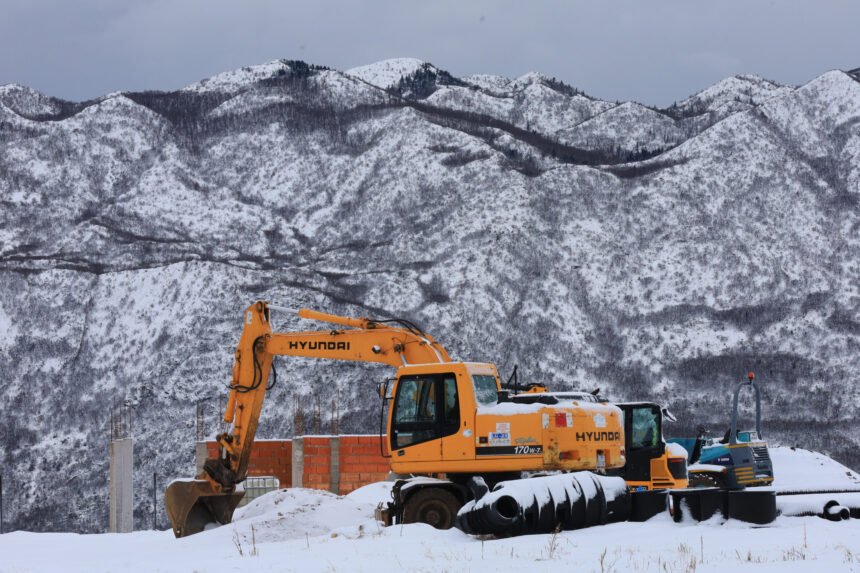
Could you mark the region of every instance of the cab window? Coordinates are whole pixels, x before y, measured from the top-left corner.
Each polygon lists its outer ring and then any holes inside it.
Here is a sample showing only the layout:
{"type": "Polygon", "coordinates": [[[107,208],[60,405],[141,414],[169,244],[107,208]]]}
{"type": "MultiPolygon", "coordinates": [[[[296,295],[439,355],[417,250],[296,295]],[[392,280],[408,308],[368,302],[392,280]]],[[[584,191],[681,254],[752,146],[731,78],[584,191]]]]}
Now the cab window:
{"type": "Polygon", "coordinates": [[[435,418],[435,401],[434,380],[426,378],[413,378],[402,381],[399,395],[403,398],[397,401],[396,420],[399,422],[433,422],[435,418]]]}
{"type": "Polygon", "coordinates": [[[648,448],[657,446],[659,442],[661,430],[659,424],[659,418],[658,413],[652,407],[642,407],[638,408],[634,408],[631,413],[631,436],[630,445],[631,449],[648,448]]]}
{"type": "Polygon", "coordinates": [[[478,405],[482,405],[487,406],[496,404],[498,401],[498,388],[495,377],[491,375],[472,375],[475,394],[478,405]]]}
{"type": "Polygon", "coordinates": [[[460,422],[460,415],[459,402],[456,383],[456,379],[452,376],[443,378],[443,394],[444,398],[443,407],[443,431],[442,435],[450,435],[458,430],[460,422]]]}
{"type": "Polygon", "coordinates": [[[398,449],[456,433],[460,424],[459,398],[456,385],[456,377],[452,374],[440,374],[442,375],[409,376],[400,379],[395,398],[393,421],[390,440],[392,449],[398,449]]]}

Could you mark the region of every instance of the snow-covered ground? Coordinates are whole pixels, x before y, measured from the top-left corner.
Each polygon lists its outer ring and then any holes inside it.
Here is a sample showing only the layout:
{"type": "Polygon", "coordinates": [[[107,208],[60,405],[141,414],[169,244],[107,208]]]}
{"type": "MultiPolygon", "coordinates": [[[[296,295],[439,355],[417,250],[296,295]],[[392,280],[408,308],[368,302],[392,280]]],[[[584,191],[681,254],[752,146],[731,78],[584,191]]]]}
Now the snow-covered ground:
{"type": "MultiPolygon", "coordinates": [[[[781,517],[765,528],[717,518],[705,523],[674,523],[664,514],[644,523],[623,523],[552,535],[537,535],[506,539],[479,539],[456,530],[440,531],[421,524],[383,528],[371,518],[376,502],[387,500],[390,484],[378,482],[341,498],[326,492],[303,489],[282,490],[265,495],[237,512],[234,523],[177,541],[170,532],[143,531],[130,534],[11,533],[0,536],[0,569],[3,573],[44,572],[115,572],[332,571],[540,571],[560,568],[603,572],[782,571],[860,571],[860,519],[834,523],[815,517],[781,517]]],[[[842,488],[858,485],[859,475],[818,453],[776,447],[773,452],[778,487],[793,487],[812,479],[842,488]]]]}
{"type": "Polygon", "coordinates": [[[778,491],[796,491],[810,489],[818,490],[833,489],[855,489],[860,490],[860,474],[838,463],[821,453],[783,447],[769,448],[770,455],[774,468],[774,478],[773,488],[778,491]]]}

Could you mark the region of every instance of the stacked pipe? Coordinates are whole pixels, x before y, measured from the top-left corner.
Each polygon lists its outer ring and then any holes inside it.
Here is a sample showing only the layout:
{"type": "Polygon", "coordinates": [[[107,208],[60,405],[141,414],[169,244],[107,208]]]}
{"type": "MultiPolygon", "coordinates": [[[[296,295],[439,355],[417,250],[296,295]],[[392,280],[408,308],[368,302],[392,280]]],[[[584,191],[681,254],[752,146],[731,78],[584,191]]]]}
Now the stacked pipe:
{"type": "Polygon", "coordinates": [[[826,504],[823,509],[822,516],[827,519],[833,521],[840,521],[850,519],[850,509],[841,505],[835,500],[832,500],[826,504]]]}
{"type": "Polygon", "coordinates": [[[840,521],[852,518],[860,518],[860,492],[851,492],[837,496],[831,496],[831,494],[817,494],[813,493],[800,495],[780,492],[778,499],[779,514],[787,516],[817,516],[832,521],[840,521]]]}
{"type": "Polygon", "coordinates": [[[457,517],[456,526],[466,533],[505,536],[539,533],[548,533],[559,530],[570,530],[626,520],[630,514],[631,501],[624,478],[599,476],[590,472],[577,472],[564,474],[503,482],[498,483],[491,493],[481,478],[473,478],[470,485],[475,499],[462,507],[457,517]]]}

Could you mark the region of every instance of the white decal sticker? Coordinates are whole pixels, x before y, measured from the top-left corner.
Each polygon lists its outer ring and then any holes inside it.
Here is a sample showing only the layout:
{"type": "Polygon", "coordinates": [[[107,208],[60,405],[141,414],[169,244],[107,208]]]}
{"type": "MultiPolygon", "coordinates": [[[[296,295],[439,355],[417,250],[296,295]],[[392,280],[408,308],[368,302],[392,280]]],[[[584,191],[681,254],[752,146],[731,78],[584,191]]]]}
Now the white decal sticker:
{"type": "Polygon", "coordinates": [[[542,415],[542,428],[544,429],[548,429],[549,427],[549,421],[550,417],[549,414],[545,413],[543,414],[542,415]]]}
{"type": "Polygon", "coordinates": [[[469,429],[463,431],[463,436],[467,437],[471,437],[472,435],[472,431],[469,429]]]}
{"type": "Polygon", "coordinates": [[[248,311],[246,320],[248,325],[252,324],[253,315],[252,311],[248,311]]]}
{"type": "Polygon", "coordinates": [[[510,432],[510,423],[506,422],[498,422],[496,425],[496,432],[499,433],[504,433],[509,434],[510,432]]]}
{"type": "Polygon", "coordinates": [[[594,414],[594,423],[596,428],[605,428],[606,426],[606,417],[600,414],[596,414],[595,416],[594,414]]]}
{"type": "Polygon", "coordinates": [[[566,412],[566,427],[571,428],[569,427],[573,427],[573,417],[572,413],[568,412],[567,414],[566,412]]]}
{"type": "Polygon", "coordinates": [[[488,442],[490,446],[507,446],[511,444],[510,437],[510,433],[490,432],[488,442]]]}

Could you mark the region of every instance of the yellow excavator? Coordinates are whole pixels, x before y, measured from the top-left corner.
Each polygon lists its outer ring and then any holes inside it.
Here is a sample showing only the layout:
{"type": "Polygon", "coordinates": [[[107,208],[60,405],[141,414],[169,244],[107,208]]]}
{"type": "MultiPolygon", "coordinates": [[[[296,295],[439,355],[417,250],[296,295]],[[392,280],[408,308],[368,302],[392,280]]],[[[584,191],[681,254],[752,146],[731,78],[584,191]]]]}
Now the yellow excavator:
{"type": "Polygon", "coordinates": [[[408,321],[341,317],[302,308],[298,316],[331,324],[335,327],[320,331],[273,333],[269,305],[261,300],[245,309],[243,331],[236,351],[228,400],[223,418],[228,430],[217,435],[218,457],[207,460],[196,479],[173,481],[165,491],[165,507],[177,538],[200,532],[208,525],[229,523],[244,491],[237,487],[247,476],[250,455],[275,356],[295,356],[388,364],[398,369],[393,383],[380,385],[380,396],[390,403],[386,431],[393,473],[430,476],[396,488],[400,498],[394,503],[400,522],[422,521],[440,528],[450,528],[460,507],[469,500],[469,490],[464,483],[478,476],[490,484],[524,475],[583,470],[624,473],[628,460],[637,459],[637,487],[651,490],[650,474],[660,479],[660,487],[686,487],[687,479],[684,453],[671,460],[662,438],[659,406],[642,404],[653,416],[635,414],[635,405],[623,409],[604,401],[567,399],[543,392],[512,393],[502,387],[496,367],[488,363],[452,361],[447,351],[430,335],[408,321]],[[649,453],[629,457],[627,436],[637,433],[649,453]],[[644,420],[645,428],[630,427],[636,420],[644,420]]]}

